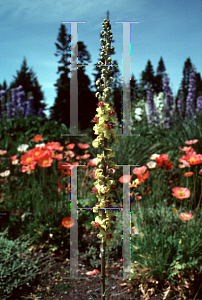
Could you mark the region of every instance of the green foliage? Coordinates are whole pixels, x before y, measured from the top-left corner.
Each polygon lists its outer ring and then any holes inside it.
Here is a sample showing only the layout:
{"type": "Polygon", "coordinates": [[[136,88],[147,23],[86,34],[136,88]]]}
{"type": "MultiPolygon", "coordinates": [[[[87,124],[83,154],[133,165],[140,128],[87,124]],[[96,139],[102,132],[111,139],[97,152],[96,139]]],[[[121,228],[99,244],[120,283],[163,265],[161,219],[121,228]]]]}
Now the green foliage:
{"type": "MultiPolygon", "coordinates": [[[[178,213],[194,209],[193,203],[196,198],[197,202],[201,194],[199,178],[196,178],[197,182],[194,187],[193,178],[188,179],[183,176],[184,170],[178,168],[179,160],[183,153],[179,154],[179,146],[183,147],[186,140],[199,139],[198,143],[192,145],[197,153],[201,153],[202,128],[201,119],[197,118],[194,125],[190,125],[191,120],[186,120],[182,123],[179,121],[168,130],[152,127],[148,130],[147,123],[144,119],[144,126],[140,125],[132,133],[140,132],[140,136],[124,137],[119,137],[119,142],[114,149],[115,155],[114,161],[118,164],[131,164],[133,169],[135,164],[142,166],[147,164],[152,153],[167,154],[173,165],[172,171],[151,169],[148,178],[143,184],[130,192],[138,192],[142,197],[141,201],[135,201],[132,195],[131,200],[131,225],[138,228],[139,235],[132,236],[132,262],[138,262],[138,267],[151,269],[147,273],[158,280],[169,279],[174,282],[176,274],[180,271],[193,270],[200,270],[201,256],[202,233],[198,225],[199,218],[186,222],[179,219],[178,215],[172,212],[173,207],[177,209],[178,213]],[[173,180],[176,186],[185,186],[192,190],[190,199],[179,200],[172,196],[172,189],[169,183],[173,180]],[[143,194],[146,187],[150,189],[150,194],[143,194]],[[173,178],[173,172],[177,173],[173,178]]],[[[60,178],[63,186],[67,179],[59,176],[56,160],[50,168],[43,169],[38,166],[35,173],[32,177],[19,171],[17,166],[11,165],[10,160],[11,153],[1,156],[1,171],[11,169],[11,175],[7,178],[9,183],[2,182],[1,189],[6,195],[4,199],[4,207],[10,211],[9,232],[9,238],[14,239],[21,235],[29,233],[30,237],[30,243],[37,244],[47,241],[46,246],[49,254],[60,247],[69,250],[69,243],[70,231],[66,228],[59,229],[62,220],[65,216],[70,214],[70,193],[62,191],[60,196],[55,189],[58,177],[60,178]],[[11,214],[14,208],[19,209],[23,208],[26,212],[23,217],[11,214]],[[47,212],[47,207],[51,209],[52,213],[47,212]]],[[[58,131],[66,133],[65,129],[53,122],[48,123],[41,127],[36,117],[25,120],[15,120],[4,124],[10,133],[6,136],[6,132],[0,131],[5,140],[0,149],[5,149],[5,145],[9,144],[13,156],[17,154],[16,148],[22,143],[27,143],[29,146],[28,150],[34,148],[35,144],[32,140],[35,135],[41,134],[44,142],[58,141],[59,137],[58,131]],[[30,131],[33,121],[38,129],[30,131]],[[15,135],[16,128],[23,134],[15,135]],[[13,144],[9,143],[12,133],[13,144]],[[51,130],[55,126],[56,130],[51,130]]],[[[86,169],[78,168],[78,207],[93,207],[97,200],[96,195],[91,193],[94,181],[93,177],[88,176],[92,171],[94,167],[89,167],[89,174],[86,169]]],[[[106,248],[106,258],[116,255],[120,256],[122,252],[122,240],[123,220],[121,211],[114,212],[118,219],[112,224],[112,229],[117,238],[113,241],[112,246],[106,248]]],[[[88,236],[92,228],[90,224],[95,218],[92,210],[81,210],[78,214],[78,237],[79,249],[81,249],[84,242],[82,238],[84,233],[88,236]]],[[[61,144],[76,143],[74,153],[83,155],[83,149],[79,149],[76,145],[80,142],[89,144],[90,159],[96,157],[98,150],[91,147],[93,136],[89,135],[81,141],[80,137],[73,137],[65,139],[61,135],[61,144]]],[[[122,184],[118,179],[124,174],[121,166],[112,176],[116,182],[117,188],[112,194],[118,205],[122,205],[122,184]]],[[[97,266],[98,259],[93,241],[89,242],[85,256],[89,258],[92,266],[97,266]]],[[[192,166],[197,174],[201,165],[192,166]]],[[[132,177],[131,182],[135,179],[136,175],[131,172],[132,177]]],[[[137,266],[133,264],[134,275],[137,266]]],[[[86,133],[91,133],[89,128],[86,133]]]]}
{"type": "Polygon", "coordinates": [[[11,296],[15,289],[26,284],[28,285],[33,282],[37,275],[45,273],[46,269],[44,269],[47,265],[48,261],[46,257],[42,258],[38,258],[34,261],[29,257],[31,257],[28,249],[27,248],[29,241],[27,241],[29,235],[23,236],[19,238],[14,241],[9,240],[5,237],[7,233],[7,229],[1,234],[0,241],[0,295],[2,300],[5,300],[11,296]]]}
{"type": "Polygon", "coordinates": [[[31,116],[27,119],[23,118],[17,119],[16,117],[9,120],[0,119],[0,138],[1,136],[0,145],[1,149],[7,150],[11,156],[16,154],[16,142],[26,144],[30,146],[34,146],[34,141],[30,141],[30,137],[34,137],[36,135],[40,135],[44,136],[44,142],[50,141],[50,139],[62,143],[64,140],[63,134],[69,133],[67,128],[64,124],[60,125],[54,121],[47,121],[42,127],[41,124],[43,117],[31,116]]]}
{"type": "Polygon", "coordinates": [[[83,256],[84,258],[88,258],[92,267],[98,268],[98,267],[100,264],[100,259],[98,260],[96,255],[98,251],[96,247],[92,246],[90,247],[88,247],[88,248],[83,256]]]}

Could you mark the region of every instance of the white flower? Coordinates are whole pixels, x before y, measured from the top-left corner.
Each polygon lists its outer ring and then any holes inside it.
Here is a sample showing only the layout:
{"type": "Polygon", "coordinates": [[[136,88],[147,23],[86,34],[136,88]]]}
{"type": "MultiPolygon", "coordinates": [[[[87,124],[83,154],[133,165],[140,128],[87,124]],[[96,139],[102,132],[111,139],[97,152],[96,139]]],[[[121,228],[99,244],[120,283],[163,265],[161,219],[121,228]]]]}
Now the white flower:
{"type": "Polygon", "coordinates": [[[143,110],[139,107],[135,109],[135,118],[137,121],[141,121],[142,119],[143,110]]]}
{"type": "Polygon", "coordinates": [[[17,165],[19,161],[17,158],[16,160],[14,160],[12,161],[12,165],[17,165]]]}
{"type": "Polygon", "coordinates": [[[155,168],[157,163],[153,161],[149,161],[146,165],[147,165],[149,169],[151,169],[155,168]]]}
{"type": "Polygon", "coordinates": [[[36,144],[35,147],[40,147],[41,148],[45,146],[45,143],[40,143],[42,144],[36,144]]]}
{"type": "Polygon", "coordinates": [[[1,178],[2,177],[6,177],[10,175],[10,170],[6,170],[5,172],[0,173],[1,178]]]}
{"type": "Polygon", "coordinates": [[[150,158],[152,160],[157,160],[155,159],[161,155],[154,153],[156,154],[152,154],[150,158]]]}
{"type": "Polygon", "coordinates": [[[20,152],[26,152],[26,151],[29,146],[30,145],[24,144],[22,144],[16,149],[20,152]]]}

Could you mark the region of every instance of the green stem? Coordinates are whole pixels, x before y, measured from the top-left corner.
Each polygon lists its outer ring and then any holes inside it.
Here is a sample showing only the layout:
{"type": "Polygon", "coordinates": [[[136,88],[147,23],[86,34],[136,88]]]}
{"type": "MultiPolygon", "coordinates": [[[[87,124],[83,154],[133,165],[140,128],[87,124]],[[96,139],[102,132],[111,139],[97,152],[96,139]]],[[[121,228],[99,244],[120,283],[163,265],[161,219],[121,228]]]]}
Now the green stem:
{"type": "Polygon", "coordinates": [[[195,172],[194,181],[194,196],[195,210],[196,208],[196,185],[197,175],[197,171],[195,167],[194,174],[195,172]],[[196,179],[196,180],[195,181],[195,179],[196,179]]]}
{"type": "Polygon", "coordinates": [[[101,299],[104,300],[105,300],[105,296],[103,296],[105,292],[105,249],[106,243],[104,242],[105,243],[101,243],[101,248],[100,246],[101,252],[101,299]]]}
{"type": "Polygon", "coordinates": [[[201,202],[202,194],[202,183],[201,185],[201,190],[199,202],[197,207],[195,211],[195,222],[197,220],[197,216],[199,212],[201,202]]]}
{"type": "MultiPolygon", "coordinates": [[[[103,296],[105,292],[105,250],[106,242],[102,243],[101,244],[101,248],[100,246],[101,254],[101,299],[104,300],[105,300],[105,296],[103,296]]],[[[107,174],[106,169],[107,164],[106,160],[107,156],[107,151],[104,149],[104,160],[103,173],[106,178],[107,174]]],[[[106,214],[104,210],[102,212],[102,220],[106,218],[106,214]]],[[[108,139],[104,138],[104,148],[106,148],[107,148],[107,140],[108,139]]]]}

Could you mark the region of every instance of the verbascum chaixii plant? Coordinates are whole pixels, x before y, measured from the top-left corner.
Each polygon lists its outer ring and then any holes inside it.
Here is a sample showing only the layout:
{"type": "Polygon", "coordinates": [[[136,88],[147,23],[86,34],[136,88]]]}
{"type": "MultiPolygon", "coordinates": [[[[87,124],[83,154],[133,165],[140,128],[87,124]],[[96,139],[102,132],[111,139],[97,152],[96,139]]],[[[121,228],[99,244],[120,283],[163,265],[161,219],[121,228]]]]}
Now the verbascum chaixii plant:
{"type": "Polygon", "coordinates": [[[114,168],[115,164],[111,160],[115,155],[112,151],[112,143],[114,142],[119,143],[114,127],[112,123],[116,123],[116,119],[112,117],[116,114],[113,108],[113,103],[109,103],[110,87],[114,78],[110,77],[108,81],[106,76],[112,72],[111,61],[111,57],[108,56],[112,53],[114,49],[111,45],[112,35],[110,31],[111,27],[109,20],[105,19],[102,26],[103,27],[102,36],[106,38],[100,40],[102,44],[101,60],[98,63],[102,69],[101,79],[103,82],[102,84],[100,80],[96,81],[97,89],[98,91],[102,91],[102,95],[98,92],[94,95],[99,99],[97,113],[92,121],[96,123],[93,128],[95,135],[99,135],[92,143],[93,148],[101,148],[103,151],[101,155],[98,154],[96,164],[98,167],[95,174],[99,179],[94,184],[94,191],[99,202],[93,208],[93,212],[99,214],[95,218],[91,223],[95,228],[99,228],[100,232],[97,236],[102,240],[101,245],[101,275],[102,283],[101,288],[102,300],[109,291],[105,291],[105,247],[112,244],[112,239],[115,238],[110,228],[111,226],[111,221],[115,221],[116,218],[110,208],[116,207],[118,205],[113,201],[111,192],[116,188],[115,181],[110,176],[110,168],[114,168]]]}

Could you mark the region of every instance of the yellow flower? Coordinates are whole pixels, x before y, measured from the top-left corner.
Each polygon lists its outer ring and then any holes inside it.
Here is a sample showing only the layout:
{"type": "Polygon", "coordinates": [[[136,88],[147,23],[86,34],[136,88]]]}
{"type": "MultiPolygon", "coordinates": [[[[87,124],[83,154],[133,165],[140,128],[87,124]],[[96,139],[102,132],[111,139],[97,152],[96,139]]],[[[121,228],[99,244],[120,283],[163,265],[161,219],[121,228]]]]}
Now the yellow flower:
{"type": "Polygon", "coordinates": [[[115,133],[116,135],[116,130],[114,129],[106,129],[108,130],[104,130],[104,137],[108,139],[110,139],[115,133]]]}
{"type": "Polygon", "coordinates": [[[111,245],[112,243],[111,239],[114,238],[114,234],[113,236],[112,231],[113,230],[109,229],[106,231],[101,228],[100,229],[100,233],[96,236],[98,236],[98,238],[102,239],[102,243],[104,243],[106,240],[106,245],[111,245]]]}
{"type": "Polygon", "coordinates": [[[101,155],[98,154],[97,156],[96,165],[98,165],[103,161],[104,157],[104,153],[101,155]]]}
{"type": "Polygon", "coordinates": [[[101,186],[100,191],[100,193],[105,194],[109,192],[110,188],[110,187],[105,186],[101,186]]]}
{"type": "Polygon", "coordinates": [[[93,208],[93,212],[96,213],[98,212],[99,204],[94,207],[93,208]]]}
{"type": "Polygon", "coordinates": [[[137,177],[132,183],[130,186],[130,188],[135,187],[135,188],[142,183],[141,182],[137,177]]]}
{"type": "MultiPolygon", "coordinates": [[[[101,78],[105,84],[100,84],[100,80],[96,81],[97,89],[103,91],[102,96],[98,91],[95,95],[99,100],[96,117],[92,120],[97,123],[93,126],[94,134],[99,136],[92,142],[93,147],[96,148],[100,147],[103,151],[102,155],[97,155],[96,165],[98,168],[95,173],[97,180],[94,184],[97,193],[96,196],[99,203],[93,208],[93,212],[98,213],[98,215],[92,223],[95,227],[99,228],[100,232],[97,236],[102,239],[102,243],[106,242],[107,245],[111,245],[111,241],[114,237],[110,229],[110,220],[112,220],[112,211],[110,211],[110,207],[116,207],[117,205],[113,200],[111,192],[112,190],[112,185],[115,185],[115,180],[109,177],[111,171],[107,172],[110,168],[115,168],[116,165],[112,162],[110,162],[111,157],[112,158],[116,156],[112,151],[112,143],[114,142],[119,143],[114,126],[109,122],[117,123],[116,119],[114,118],[115,112],[113,108],[113,103],[107,103],[111,89],[109,86],[112,84],[113,79],[111,76],[108,83],[107,74],[111,73],[111,67],[109,68],[102,68],[102,73],[101,78]]],[[[106,58],[104,53],[108,56],[108,49],[111,42],[106,34],[105,39],[107,43],[103,43],[102,51],[101,55],[101,59],[105,58],[105,63],[101,61],[97,64],[106,64],[112,62],[110,57],[106,58]]],[[[104,28],[108,33],[110,33],[109,29],[106,25],[107,30],[104,28]]],[[[103,20],[107,23],[110,22],[107,20],[103,20]]],[[[112,46],[111,50],[115,48],[112,46]]]]}
{"type": "Polygon", "coordinates": [[[176,208],[173,208],[172,211],[173,213],[177,213],[178,212],[176,208]]]}
{"type": "Polygon", "coordinates": [[[95,176],[100,178],[103,179],[104,179],[104,176],[102,175],[103,171],[102,169],[97,169],[95,172],[95,176]]]}

